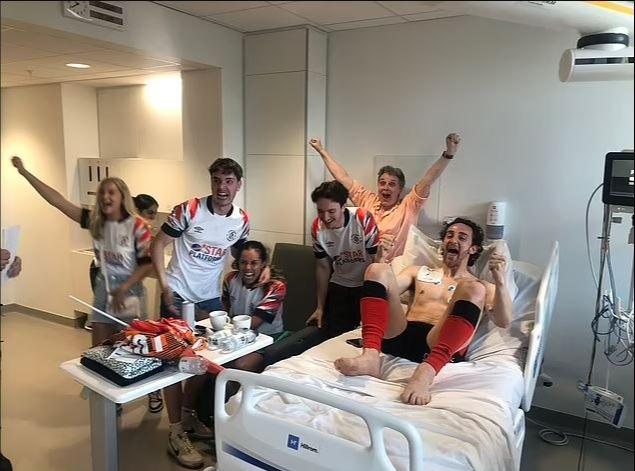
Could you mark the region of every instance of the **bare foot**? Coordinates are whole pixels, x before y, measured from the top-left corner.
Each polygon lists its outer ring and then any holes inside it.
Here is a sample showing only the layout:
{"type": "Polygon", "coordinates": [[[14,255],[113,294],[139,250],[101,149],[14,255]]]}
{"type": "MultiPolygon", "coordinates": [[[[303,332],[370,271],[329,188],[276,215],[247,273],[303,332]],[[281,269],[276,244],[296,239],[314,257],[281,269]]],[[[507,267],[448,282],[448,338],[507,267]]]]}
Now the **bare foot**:
{"type": "Polygon", "coordinates": [[[363,354],[355,358],[343,358],[337,359],[334,363],[335,368],[343,374],[348,376],[369,375],[379,378],[380,374],[380,361],[379,352],[374,349],[364,349],[363,354]]]}
{"type": "Polygon", "coordinates": [[[429,389],[437,372],[429,364],[424,362],[419,365],[412,376],[400,397],[403,402],[414,405],[425,405],[430,402],[431,397],[430,394],[429,389]]]}

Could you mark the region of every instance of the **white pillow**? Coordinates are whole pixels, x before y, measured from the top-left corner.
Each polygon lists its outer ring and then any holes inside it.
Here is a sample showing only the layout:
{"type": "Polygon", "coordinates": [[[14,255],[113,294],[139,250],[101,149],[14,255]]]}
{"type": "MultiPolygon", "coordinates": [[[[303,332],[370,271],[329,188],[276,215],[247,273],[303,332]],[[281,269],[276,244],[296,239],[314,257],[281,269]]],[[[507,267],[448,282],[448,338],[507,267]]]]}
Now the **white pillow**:
{"type": "MultiPolygon", "coordinates": [[[[441,241],[435,240],[429,237],[419,230],[416,226],[412,225],[410,229],[404,250],[403,257],[399,262],[405,267],[410,265],[436,267],[442,266],[441,245],[441,241]]],[[[506,270],[506,280],[511,299],[514,300],[518,290],[514,279],[511,256],[506,241],[500,240],[492,243],[484,247],[483,251],[474,265],[470,269],[474,275],[483,280],[493,283],[493,279],[488,266],[489,259],[494,252],[504,255],[507,259],[506,270]]]]}

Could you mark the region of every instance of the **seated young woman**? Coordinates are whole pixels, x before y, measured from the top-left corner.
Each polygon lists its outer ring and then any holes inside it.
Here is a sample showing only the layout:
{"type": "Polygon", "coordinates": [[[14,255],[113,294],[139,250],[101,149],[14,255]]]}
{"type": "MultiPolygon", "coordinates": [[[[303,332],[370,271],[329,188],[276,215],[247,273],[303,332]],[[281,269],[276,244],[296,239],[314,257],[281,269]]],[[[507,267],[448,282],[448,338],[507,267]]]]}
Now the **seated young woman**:
{"type": "MultiPolygon", "coordinates": [[[[251,329],[274,338],[274,342],[283,338],[289,333],[284,331],[283,316],[283,304],[286,293],[286,284],[284,279],[275,267],[271,267],[271,278],[267,283],[259,284],[258,280],[263,269],[267,266],[268,260],[267,250],[261,242],[255,241],[246,241],[238,250],[236,259],[237,269],[227,274],[223,282],[222,299],[223,304],[231,318],[240,315],[247,315],[251,317],[251,329]]],[[[263,350],[246,355],[227,365],[232,368],[255,372],[261,372],[264,368],[264,361],[263,350]]]]}

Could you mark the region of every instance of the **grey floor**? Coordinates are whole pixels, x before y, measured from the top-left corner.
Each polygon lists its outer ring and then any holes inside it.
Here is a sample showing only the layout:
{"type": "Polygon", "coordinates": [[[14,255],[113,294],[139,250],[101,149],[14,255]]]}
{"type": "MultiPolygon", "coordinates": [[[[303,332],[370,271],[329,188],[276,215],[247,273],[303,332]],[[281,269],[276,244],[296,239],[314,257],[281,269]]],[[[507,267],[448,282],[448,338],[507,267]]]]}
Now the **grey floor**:
{"type": "MultiPolygon", "coordinates": [[[[2,326],[1,451],[12,460],[15,471],[89,471],[91,467],[90,457],[88,403],[79,397],[81,387],[59,370],[59,363],[74,358],[89,345],[89,333],[17,313],[2,314],[2,326]]],[[[160,415],[147,413],[147,401],[141,400],[125,406],[120,428],[120,471],[171,471],[184,469],[172,461],[166,453],[168,423],[165,411],[160,415]]],[[[528,422],[521,471],[576,471],[580,439],[572,438],[568,446],[555,447],[544,442],[537,435],[539,428],[528,422]]],[[[633,454],[608,446],[587,442],[584,471],[631,471],[634,465],[633,454]]],[[[212,456],[204,452],[208,465],[213,463],[212,456]]]]}

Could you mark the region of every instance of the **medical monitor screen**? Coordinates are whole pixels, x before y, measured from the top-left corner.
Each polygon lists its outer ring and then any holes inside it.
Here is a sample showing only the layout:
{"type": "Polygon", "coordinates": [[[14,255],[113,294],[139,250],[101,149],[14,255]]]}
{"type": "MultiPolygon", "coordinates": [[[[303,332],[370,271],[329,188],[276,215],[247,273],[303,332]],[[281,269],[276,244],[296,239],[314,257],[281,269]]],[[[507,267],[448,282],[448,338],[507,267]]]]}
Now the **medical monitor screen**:
{"type": "Polygon", "coordinates": [[[603,202],[607,204],[634,207],[635,190],[634,162],[633,152],[616,152],[607,154],[605,164],[603,195],[603,202]]]}

